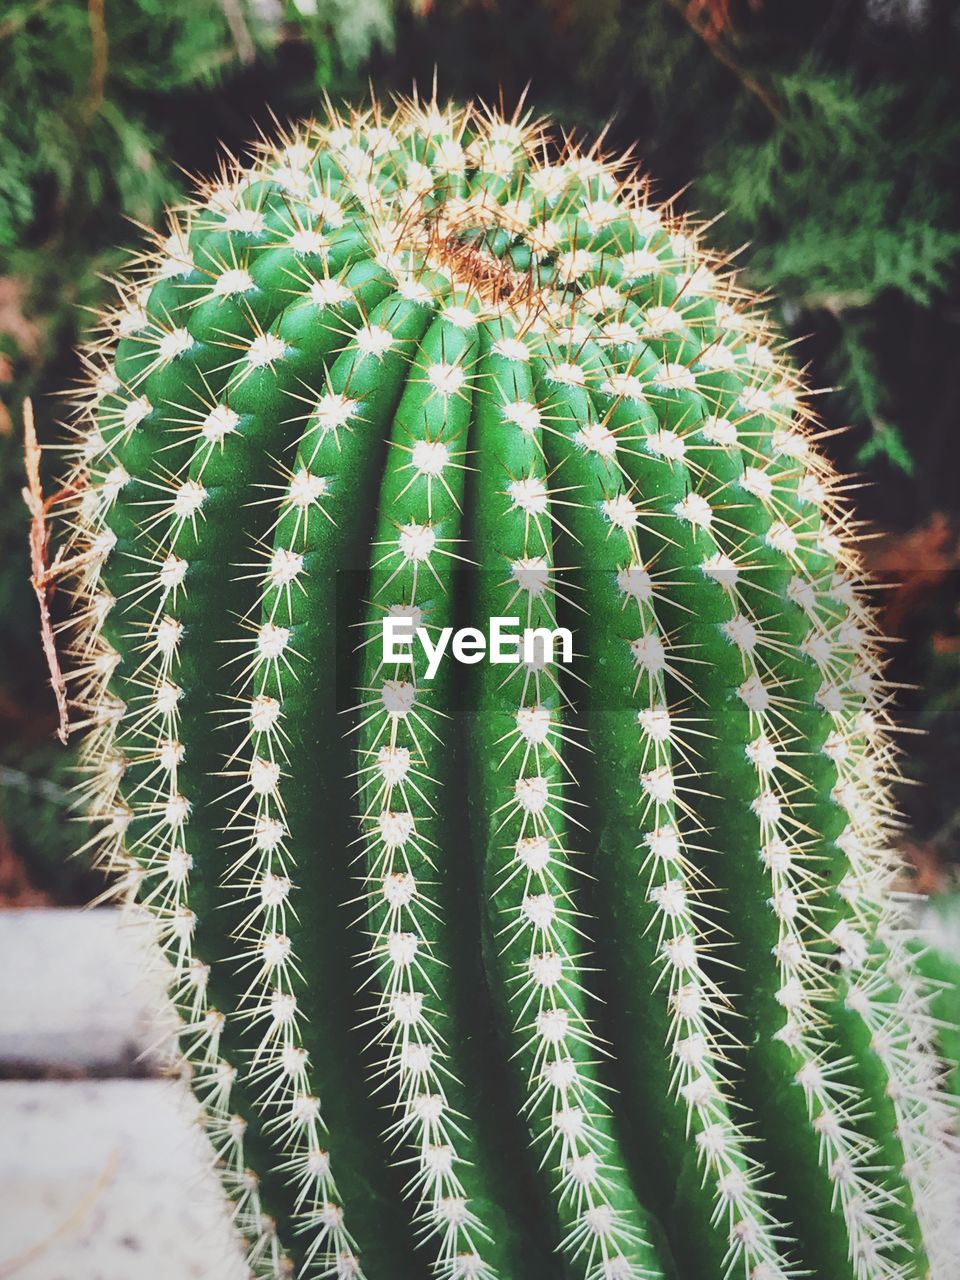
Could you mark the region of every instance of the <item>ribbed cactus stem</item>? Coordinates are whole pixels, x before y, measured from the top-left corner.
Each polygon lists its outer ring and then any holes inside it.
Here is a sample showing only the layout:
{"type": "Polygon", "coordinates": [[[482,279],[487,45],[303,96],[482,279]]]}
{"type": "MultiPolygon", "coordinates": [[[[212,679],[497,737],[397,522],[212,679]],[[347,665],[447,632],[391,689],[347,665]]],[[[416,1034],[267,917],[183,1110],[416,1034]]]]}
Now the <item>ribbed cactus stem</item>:
{"type": "Polygon", "coordinates": [[[960,1169],[926,988],[916,971],[890,792],[897,771],[880,644],[839,482],[821,451],[803,387],[758,304],[688,223],[651,203],[644,183],[591,151],[557,149],[528,121],[414,101],[305,124],[200,190],[131,270],[86,357],[63,526],[74,571],[71,683],[87,773],[80,793],[123,894],[154,913],[181,1022],[180,1041],[255,1274],[463,1280],[801,1280],[950,1280],[960,1169]],[[501,617],[539,634],[542,649],[511,665],[428,656],[456,628],[486,629],[501,617]],[[422,629],[405,665],[384,662],[385,621],[422,629]],[[542,648],[569,631],[573,655],[542,648]]]}

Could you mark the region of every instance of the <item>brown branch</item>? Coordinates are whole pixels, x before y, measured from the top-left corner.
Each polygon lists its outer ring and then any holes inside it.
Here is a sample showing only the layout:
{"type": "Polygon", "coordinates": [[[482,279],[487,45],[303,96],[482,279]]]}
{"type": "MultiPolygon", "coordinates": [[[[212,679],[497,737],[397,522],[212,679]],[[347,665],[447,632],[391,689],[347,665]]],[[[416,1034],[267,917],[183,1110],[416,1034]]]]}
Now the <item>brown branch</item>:
{"type": "Polygon", "coordinates": [[[91,65],[87,101],[85,105],[85,118],[91,121],[97,114],[103,102],[108,65],[108,40],[105,21],[104,0],[88,0],[88,17],[91,40],[91,65]]]}
{"type": "Polygon", "coordinates": [[[241,7],[239,0],[220,0],[222,9],[228,24],[238,57],[242,64],[249,65],[255,60],[256,50],[241,7]]]}
{"type": "Polygon", "coordinates": [[[686,0],[685,9],[685,16],[688,22],[704,40],[713,44],[729,27],[731,22],[730,7],[730,0],[686,0]]]}
{"type": "Polygon", "coordinates": [[[44,499],[40,472],[41,451],[36,436],[31,398],[25,398],[23,408],[24,438],[24,456],[27,484],[22,493],[31,517],[29,539],[31,566],[31,583],[38,602],[42,645],[56,702],[59,720],[57,735],[65,745],[69,734],[69,718],[66,682],[60,668],[50,611],[55,579],[63,567],[57,563],[48,568],[49,534],[47,519],[51,506],[64,497],[65,491],[44,499]]]}
{"type": "Polygon", "coordinates": [[[744,89],[755,96],[776,120],[782,119],[784,113],[782,105],[774,93],[742,66],[722,42],[721,36],[728,23],[729,15],[725,6],[722,18],[708,5],[703,4],[701,0],[668,0],[669,4],[682,16],[692,30],[705,44],[715,58],[737,77],[744,89]]]}

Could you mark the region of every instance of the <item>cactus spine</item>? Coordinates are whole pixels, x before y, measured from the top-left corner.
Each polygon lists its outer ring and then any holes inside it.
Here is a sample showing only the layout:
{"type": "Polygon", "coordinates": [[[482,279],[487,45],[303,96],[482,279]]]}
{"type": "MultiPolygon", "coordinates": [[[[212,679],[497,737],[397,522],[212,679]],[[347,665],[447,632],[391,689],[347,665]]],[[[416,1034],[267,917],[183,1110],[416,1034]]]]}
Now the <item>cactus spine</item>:
{"type": "Polygon", "coordinates": [[[551,146],[528,121],[415,101],[305,125],[200,190],[119,285],[120,302],[87,352],[64,519],[73,565],[72,686],[88,772],[82,795],[126,894],[155,914],[182,1023],[180,1040],[256,1275],[587,1279],[948,1280],[958,1163],[924,989],[909,960],[910,914],[891,841],[889,693],[838,482],[818,448],[803,388],[754,300],[686,225],[596,153],[551,146]],[[575,661],[427,670],[419,648],[408,668],[384,668],[378,635],[389,614],[438,630],[499,615],[575,632],[575,661]]]}

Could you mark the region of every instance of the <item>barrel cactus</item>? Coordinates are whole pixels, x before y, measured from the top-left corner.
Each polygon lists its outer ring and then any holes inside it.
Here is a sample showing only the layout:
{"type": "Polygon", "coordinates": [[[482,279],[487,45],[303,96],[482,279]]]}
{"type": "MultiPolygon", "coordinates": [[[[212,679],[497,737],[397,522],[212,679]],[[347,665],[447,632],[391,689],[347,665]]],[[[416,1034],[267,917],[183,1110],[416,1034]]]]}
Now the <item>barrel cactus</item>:
{"type": "Polygon", "coordinates": [[[255,1274],[466,1280],[722,1280],[947,1280],[952,1268],[958,1165],[926,989],[912,966],[911,906],[892,839],[895,760],[875,610],[860,584],[854,527],[798,376],[756,297],[634,173],[518,117],[413,100],[310,122],[224,167],[133,263],[86,354],[60,523],[74,608],[66,622],[74,721],[85,728],[83,798],[126,900],[152,912],[170,968],[180,1047],[255,1274]],[[480,651],[496,618],[542,633],[512,662],[480,651]],[[400,627],[415,637],[396,663],[381,642],[400,627]]]}

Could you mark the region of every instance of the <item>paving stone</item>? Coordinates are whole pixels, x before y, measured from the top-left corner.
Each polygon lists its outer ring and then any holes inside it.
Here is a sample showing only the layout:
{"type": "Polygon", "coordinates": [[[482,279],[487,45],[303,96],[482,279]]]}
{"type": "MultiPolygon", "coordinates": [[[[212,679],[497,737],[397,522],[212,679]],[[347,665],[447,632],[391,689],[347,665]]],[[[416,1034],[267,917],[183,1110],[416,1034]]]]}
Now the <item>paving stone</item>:
{"type": "Polygon", "coordinates": [[[242,1280],[248,1273],[210,1162],[210,1150],[185,1087],[179,1080],[0,1081],[0,1279],[28,1280],[242,1280]]]}
{"type": "Polygon", "coordinates": [[[79,1073],[138,1075],[158,1071],[162,1065],[164,1034],[162,961],[150,962],[150,925],[137,915],[117,910],[26,909],[0,912],[0,1075],[79,1073]]]}
{"type": "Polygon", "coordinates": [[[170,1017],[163,1000],[164,973],[151,944],[150,926],[141,918],[113,909],[91,911],[32,909],[0,913],[0,1280],[246,1280],[249,1273],[212,1165],[212,1150],[197,1120],[197,1106],[183,1080],[163,1075],[170,1017]]]}

